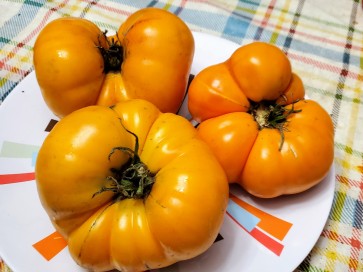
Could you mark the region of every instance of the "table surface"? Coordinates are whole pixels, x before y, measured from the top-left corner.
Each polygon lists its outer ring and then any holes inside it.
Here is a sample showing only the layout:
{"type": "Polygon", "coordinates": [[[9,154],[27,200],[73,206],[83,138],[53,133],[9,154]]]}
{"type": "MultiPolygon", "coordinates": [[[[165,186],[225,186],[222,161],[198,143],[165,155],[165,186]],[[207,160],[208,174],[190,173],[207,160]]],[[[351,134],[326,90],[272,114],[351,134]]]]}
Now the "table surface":
{"type": "MultiPolygon", "coordinates": [[[[73,16],[86,18],[96,23],[101,29],[116,30],[120,22],[138,9],[149,6],[162,8],[174,13],[184,20],[191,30],[210,34],[230,40],[242,45],[255,40],[259,40],[275,44],[286,52],[290,59],[293,69],[303,80],[308,97],[317,101],[331,114],[335,129],[335,152],[336,186],[332,210],[321,236],[310,253],[296,271],[363,271],[363,136],[363,22],[362,3],[358,0],[239,0],[175,0],[153,1],[115,0],[55,0],[51,1],[35,0],[30,1],[0,0],[0,104],[20,81],[33,70],[32,51],[35,40],[40,30],[48,23],[58,17],[73,16]]],[[[4,263],[0,261],[0,271],[10,271],[4,263]]]]}

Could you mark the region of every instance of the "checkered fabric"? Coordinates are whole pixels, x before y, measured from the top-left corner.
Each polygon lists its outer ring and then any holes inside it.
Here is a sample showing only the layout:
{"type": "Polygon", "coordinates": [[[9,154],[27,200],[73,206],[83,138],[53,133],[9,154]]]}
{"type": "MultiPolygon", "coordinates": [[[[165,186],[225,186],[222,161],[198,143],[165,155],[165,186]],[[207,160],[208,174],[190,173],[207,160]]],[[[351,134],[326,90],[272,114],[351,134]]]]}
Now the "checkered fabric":
{"type": "MultiPolygon", "coordinates": [[[[358,0],[189,0],[144,1],[138,0],[51,0],[0,0],[0,101],[3,101],[14,88],[32,69],[32,49],[36,38],[40,30],[53,19],[65,16],[73,16],[86,18],[94,22],[102,29],[116,31],[120,23],[138,9],[148,6],[158,7],[171,11],[184,20],[193,31],[198,31],[225,38],[240,44],[246,44],[254,40],[266,41],[283,49],[290,58],[294,72],[300,75],[304,82],[308,97],[318,101],[331,114],[335,127],[335,150],[336,188],[332,209],[324,230],[311,252],[296,271],[363,271],[363,100],[363,22],[362,3],[358,0]]],[[[0,262],[0,271],[9,271],[5,264],[0,262]]]]}

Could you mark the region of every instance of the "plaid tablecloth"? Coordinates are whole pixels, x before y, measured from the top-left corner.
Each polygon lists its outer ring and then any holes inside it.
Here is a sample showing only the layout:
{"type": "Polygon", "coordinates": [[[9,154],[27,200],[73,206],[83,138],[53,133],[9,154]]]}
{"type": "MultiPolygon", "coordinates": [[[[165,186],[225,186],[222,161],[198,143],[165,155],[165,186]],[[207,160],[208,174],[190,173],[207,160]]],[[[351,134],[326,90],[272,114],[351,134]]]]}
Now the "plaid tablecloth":
{"type": "MultiPolygon", "coordinates": [[[[286,51],[292,63],[294,71],[302,77],[309,97],[320,102],[331,115],[335,126],[335,149],[336,187],[333,205],[329,218],[320,237],[312,251],[296,270],[301,271],[363,271],[363,123],[363,24],[362,3],[358,0],[222,0],[167,0],[161,1],[109,0],[54,0],[50,1],[36,0],[0,0],[0,101],[3,101],[14,88],[32,69],[32,50],[35,39],[39,32],[47,23],[56,18],[70,15],[90,19],[102,28],[116,31],[120,22],[139,8],[150,6],[160,7],[176,14],[186,22],[192,30],[203,32],[228,39],[240,44],[245,44],[255,40],[262,40],[276,45],[286,51]]],[[[9,271],[5,264],[0,262],[0,271],[9,271]]]]}

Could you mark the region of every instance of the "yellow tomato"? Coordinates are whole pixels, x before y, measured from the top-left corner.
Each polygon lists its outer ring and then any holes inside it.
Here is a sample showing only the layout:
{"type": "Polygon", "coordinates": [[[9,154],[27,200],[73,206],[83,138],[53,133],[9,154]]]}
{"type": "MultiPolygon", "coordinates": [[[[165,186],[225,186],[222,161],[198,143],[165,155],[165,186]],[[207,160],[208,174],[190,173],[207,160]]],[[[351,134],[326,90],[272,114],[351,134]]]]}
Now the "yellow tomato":
{"type": "Polygon", "coordinates": [[[65,17],[51,22],[41,31],[34,45],[33,58],[35,73],[39,85],[44,99],[48,106],[57,116],[62,117],[75,110],[96,103],[99,91],[102,86],[104,79],[104,61],[102,55],[96,45],[107,48],[108,46],[107,40],[98,27],[89,21],[82,19],[65,17]]]}
{"type": "Polygon", "coordinates": [[[93,23],[84,19],[67,17],[54,20],[42,29],[34,45],[34,66],[36,77],[46,103],[53,112],[61,118],[73,111],[83,107],[96,104],[109,106],[121,101],[136,98],[145,99],[153,103],[163,112],[177,112],[184,97],[194,53],[194,41],[191,31],[183,21],[175,15],[164,10],[156,8],[144,8],[131,15],[120,27],[117,34],[108,37],[93,23]]]}
{"type": "MultiPolygon", "coordinates": [[[[251,114],[243,112],[233,112],[209,119],[201,123],[198,127],[198,134],[212,149],[226,172],[230,183],[238,183],[251,194],[259,197],[270,198],[286,194],[295,194],[306,190],[316,185],[327,175],[334,158],[334,129],[330,117],[324,109],[313,100],[303,100],[294,104],[293,108],[294,112],[287,117],[285,126],[280,129],[276,128],[261,127],[251,114]]],[[[289,110],[293,107],[289,105],[289,110]]]]}
{"type": "Polygon", "coordinates": [[[298,75],[292,72],[288,57],[278,48],[267,43],[255,42],[239,48],[224,62],[209,66],[196,75],[191,83],[188,94],[188,106],[191,114],[196,121],[201,122],[198,127],[198,134],[211,148],[223,167],[230,183],[238,183],[248,192],[258,197],[271,198],[286,194],[295,194],[306,190],[316,185],[328,174],[334,158],[334,130],[332,121],[328,113],[316,102],[309,100],[304,100],[305,90],[302,81],[298,75]]]}
{"type": "Polygon", "coordinates": [[[196,130],[185,118],[171,113],[162,113],[152,104],[143,100],[130,100],[116,104],[114,107],[91,106],[75,111],[64,118],[56,125],[45,140],[39,152],[36,167],[36,181],[41,202],[57,230],[67,239],[71,255],[79,265],[91,270],[102,271],[117,269],[124,271],[143,271],[167,266],[178,261],[192,258],[206,251],[214,242],[222,223],[228,200],[228,184],[224,171],[207,145],[196,137],[196,130]]]}

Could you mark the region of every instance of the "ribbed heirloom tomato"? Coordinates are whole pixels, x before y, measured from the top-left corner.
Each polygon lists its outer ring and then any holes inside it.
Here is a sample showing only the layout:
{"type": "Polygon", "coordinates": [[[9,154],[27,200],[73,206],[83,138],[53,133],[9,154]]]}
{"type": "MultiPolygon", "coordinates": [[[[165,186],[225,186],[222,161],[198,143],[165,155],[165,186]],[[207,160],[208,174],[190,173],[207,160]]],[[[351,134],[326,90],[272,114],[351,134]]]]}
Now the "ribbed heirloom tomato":
{"type": "Polygon", "coordinates": [[[175,15],[164,10],[156,8],[143,8],[132,14],[120,27],[116,35],[106,36],[93,22],[80,18],[67,17],[54,20],[44,27],[35,41],[33,60],[36,77],[45,102],[54,113],[61,118],[73,111],[83,107],[96,104],[109,106],[117,102],[135,98],[145,99],[153,103],[163,112],[176,112],[182,103],[194,54],[194,41],[191,31],[183,21],[175,15]]]}
{"type": "Polygon", "coordinates": [[[305,90],[300,77],[292,72],[290,61],[280,49],[272,45],[260,41],[240,47],[224,62],[206,68],[196,75],[191,83],[188,94],[188,104],[190,113],[196,121],[201,122],[198,128],[198,135],[211,147],[227,174],[229,182],[239,183],[248,192],[259,197],[270,198],[286,194],[295,194],[306,190],[322,181],[329,171],[334,158],[334,128],[329,114],[317,103],[311,100],[304,100],[305,90]]]}
{"type": "Polygon", "coordinates": [[[196,136],[196,130],[185,118],[171,113],[162,113],[152,104],[144,100],[131,100],[118,103],[112,108],[101,106],[91,106],[75,111],[59,121],[46,138],[38,154],[36,166],[36,183],[41,202],[55,227],[67,240],[70,253],[78,264],[93,271],[107,271],[115,268],[124,271],[141,271],[163,267],[179,261],[195,257],[208,249],[215,240],[222,223],[228,200],[228,184],[224,171],[208,146],[196,136]]]}

